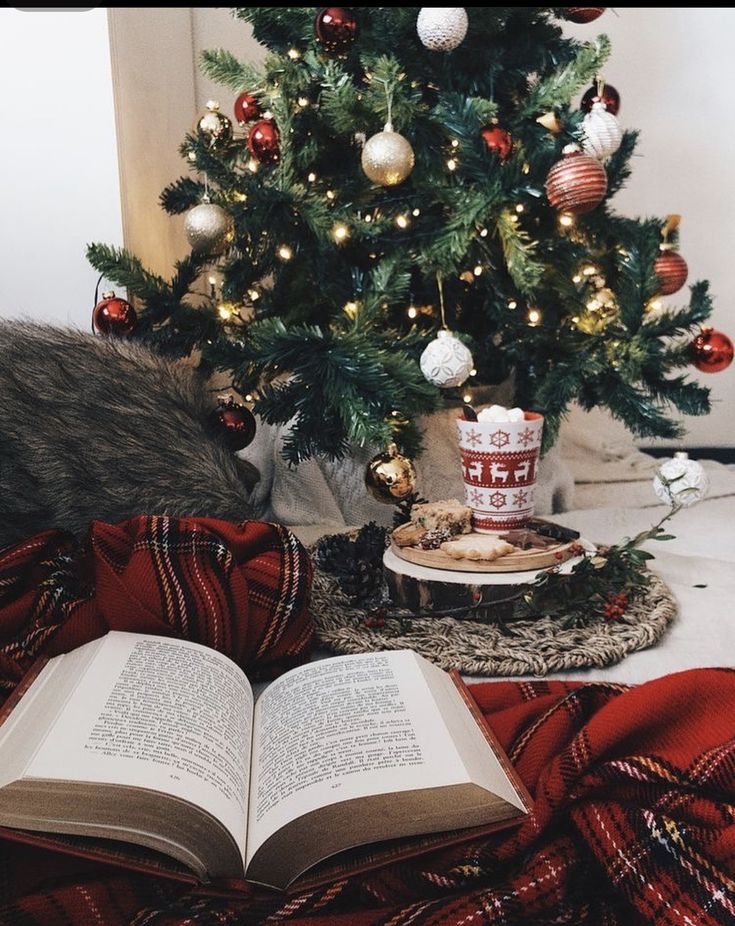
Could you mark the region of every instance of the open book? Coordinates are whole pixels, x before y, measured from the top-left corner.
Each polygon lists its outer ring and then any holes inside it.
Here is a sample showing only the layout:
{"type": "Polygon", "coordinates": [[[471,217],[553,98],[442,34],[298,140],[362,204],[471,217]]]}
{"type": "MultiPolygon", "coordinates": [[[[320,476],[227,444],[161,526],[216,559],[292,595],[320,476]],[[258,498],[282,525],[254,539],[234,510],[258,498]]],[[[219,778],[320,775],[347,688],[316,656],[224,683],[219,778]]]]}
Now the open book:
{"type": "MultiPolygon", "coordinates": [[[[137,851],[135,868],[161,853],[200,880],[241,879],[285,890],[317,863],[358,845],[421,846],[422,842],[385,842],[450,831],[447,842],[506,824],[528,813],[529,799],[460,681],[408,650],[331,658],[294,669],[270,684],[256,700],[245,674],[228,657],[198,644],[156,636],[111,632],[106,636],[47,662],[22,684],[0,727],[0,817],[1,835],[38,842],[41,834],[60,834],[59,847],[100,858],[109,848],[137,851]]],[[[373,847],[363,867],[374,867],[378,859],[373,847]]]]}

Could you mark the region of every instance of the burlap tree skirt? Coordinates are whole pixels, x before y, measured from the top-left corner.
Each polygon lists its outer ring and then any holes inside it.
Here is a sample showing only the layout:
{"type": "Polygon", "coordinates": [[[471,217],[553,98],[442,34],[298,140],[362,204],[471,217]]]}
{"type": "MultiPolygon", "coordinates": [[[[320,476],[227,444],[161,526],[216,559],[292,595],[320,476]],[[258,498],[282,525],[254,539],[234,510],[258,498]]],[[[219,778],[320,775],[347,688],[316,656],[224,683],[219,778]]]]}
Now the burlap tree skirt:
{"type": "Polygon", "coordinates": [[[544,676],[553,672],[612,665],[632,652],[656,645],[678,612],[674,596],[660,578],[654,576],[645,598],[630,605],[625,622],[598,620],[583,628],[564,628],[560,619],[546,618],[530,621],[514,621],[505,626],[447,617],[439,618],[386,619],[383,626],[369,626],[368,612],[351,604],[332,577],[317,569],[315,573],[312,602],[318,643],[339,654],[354,654],[383,649],[409,648],[425,656],[444,669],[459,669],[463,674],[481,676],[544,676]]]}

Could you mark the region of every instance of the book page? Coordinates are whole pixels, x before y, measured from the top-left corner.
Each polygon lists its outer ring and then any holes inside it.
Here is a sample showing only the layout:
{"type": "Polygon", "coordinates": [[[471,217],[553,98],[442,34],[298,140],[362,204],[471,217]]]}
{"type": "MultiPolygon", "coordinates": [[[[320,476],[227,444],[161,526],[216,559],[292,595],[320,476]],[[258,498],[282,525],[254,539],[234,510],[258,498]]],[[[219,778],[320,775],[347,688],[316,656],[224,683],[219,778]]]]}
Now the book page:
{"type": "Polygon", "coordinates": [[[468,773],[448,732],[415,655],[408,650],[331,658],[293,670],[272,683],[256,701],[247,858],[248,864],[260,845],[284,824],[320,807],[358,797],[468,782],[468,773]]]}
{"type": "Polygon", "coordinates": [[[226,656],[192,642],[147,635],[113,632],[104,639],[96,655],[69,698],[59,718],[29,764],[24,777],[112,783],[161,791],[195,803],[224,824],[244,853],[246,831],[253,693],[243,672],[226,656]]]}

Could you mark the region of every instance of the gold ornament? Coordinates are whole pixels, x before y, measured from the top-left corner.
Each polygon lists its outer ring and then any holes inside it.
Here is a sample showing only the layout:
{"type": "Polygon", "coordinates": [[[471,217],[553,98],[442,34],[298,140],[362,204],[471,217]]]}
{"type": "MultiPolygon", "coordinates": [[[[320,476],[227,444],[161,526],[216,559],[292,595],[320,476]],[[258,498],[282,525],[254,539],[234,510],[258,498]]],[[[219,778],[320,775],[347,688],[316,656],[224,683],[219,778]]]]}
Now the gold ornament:
{"type": "Polygon", "coordinates": [[[394,186],[403,182],[409,175],[414,167],[415,159],[413,150],[407,139],[394,131],[391,123],[387,121],[383,131],[369,138],[363,148],[361,162],[363,171],[371,181],[382,186],[394,186]]]}
{"type": "Polygon", "coordinates": [[[232,218],[227,211],[217,204],[211,202],[205,197],[202,203],[192,208],[186,215],[184,226],[188,242],[194,252],[215,255],[223,253],[230,245],[234,237],[234,224],[232,218]]]}
{"type": "Polygon", "coordinates": [[[412,461],[399,453],[395,444],[391,443],[385,451],[378,454],[371,459],[367,466],[365,476],[365,484],[371,494],[377,501],[388,504],[395,504],[411,495],[416,489],[416,472],[412,461]]]}
{"type": "Polygon", "coordinates": [[[562,130],[562,126],[555,112],[551,111],[537,118],[536,121],[553,134],[559,134],[562,130]]]}
{"type": "Polygon", "coordinates": [[[229,118],[219,112],[219,103],[215,101],[208,101],[207,110],[196,122],[195,129],[200,140],[211,150],[215,150],[219,145],[228,143],[232,138],[232,124],[229,118]]]}

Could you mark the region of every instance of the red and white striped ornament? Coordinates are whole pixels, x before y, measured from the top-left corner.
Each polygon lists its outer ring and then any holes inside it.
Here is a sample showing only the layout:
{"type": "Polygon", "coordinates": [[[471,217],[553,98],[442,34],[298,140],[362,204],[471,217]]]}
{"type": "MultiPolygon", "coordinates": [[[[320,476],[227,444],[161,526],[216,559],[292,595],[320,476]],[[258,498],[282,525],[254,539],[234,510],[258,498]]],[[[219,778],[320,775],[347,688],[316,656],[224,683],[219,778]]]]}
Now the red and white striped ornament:
{"type": "Polygon", "coordinates": [[[621,145],[623,133],[619,122],[615,115],[607,111],[605,104],[601,102],[593,103],[591,111],[584,117],[583,122],[584,137],[583,146],[584,152],[600,160],[604,160],[616,152],[621,145]]]}
{"type": "Polygon", "coordinates": [[[686,282],[688,275],[688,266],[683,257],[676,251],[672,250],[670,245],[665,244],[660,246],[662,252],[656,260],[654,266],[654,270],[659,281],[660,295],[671,295],[680,290],[686,282]]]}
{"type": "Polygon", "coordinates": [[[566,20],[574,23],[585,24],[594,21],[605,12],[606,8],[565,8],[563,15],[566,20]]]}
{"type": "Polygon", "coordinates": [[[578,215],[593,211],[603,200],[607,191],[607,174],[597,159],[583,152],[575,145],[568,145],[563,150],[563,157],[550,169],[546,182],[546,190],[549,201],[558,211],[578,215]]]}

